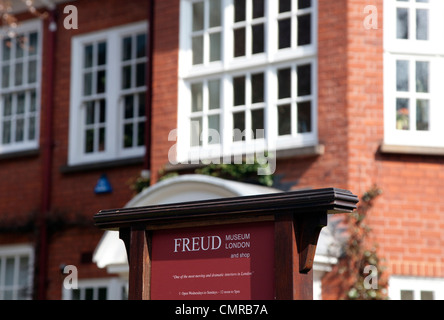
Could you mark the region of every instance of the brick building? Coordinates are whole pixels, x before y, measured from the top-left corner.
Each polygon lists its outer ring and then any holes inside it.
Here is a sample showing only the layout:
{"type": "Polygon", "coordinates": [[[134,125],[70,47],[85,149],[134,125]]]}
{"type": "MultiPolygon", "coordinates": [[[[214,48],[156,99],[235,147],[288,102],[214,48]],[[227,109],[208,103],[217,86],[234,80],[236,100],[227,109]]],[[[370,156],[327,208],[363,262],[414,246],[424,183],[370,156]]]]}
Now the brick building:
{"type": "MultiPolygon", "coordinates": [[[[114,269],[99,268],[91,259],[104,233],[92,226],[92,215],[100,210],[134,204],[134,193],[129,184],[145,170],[149,170],[153,189],[162,171],[188,173],[193,166],[182,164],[206,158],[243,155],[268,148],[275,151],[275,175],[281,179],[274,187],[288,186],[292,189],[331,187],[345,188],[360,196],[375,184],[384,192],[375,201],[368,218],[379,254],[387,260],[389,279],[389,297],[396,299],[443,299],[444,277],[444,201],[440,191],[444,186],[444,132],[437,120],[444,116],[440,106],[444,100],[439,85],[444,65],[444,46],[441,40],[443,1],[323,0],[274,1],[266,0],[155,0],[154,13],[150,1],[84,0],[71,1],[35,0],[35,6],[47,16],[35,17],[21,1],[12,1],[13,12],[20,22],[16,28],[4,28],[1,47],[0,172],[0,299],[23,298],[124,298],[125,279],[114,269]],[[67,292],[63,285],[63,268],[68,265],[77,266],[80,290],[67,292]],[[70,4],[76,7],[79,28],[69,28],[75,21],[65,19],[75,11],[64,11],[70,4]],[[233,136],[233,129],[240,129],[244,136],[233,136]]],[[[324,281],[322,291],[330,285],[324,281]]]]}

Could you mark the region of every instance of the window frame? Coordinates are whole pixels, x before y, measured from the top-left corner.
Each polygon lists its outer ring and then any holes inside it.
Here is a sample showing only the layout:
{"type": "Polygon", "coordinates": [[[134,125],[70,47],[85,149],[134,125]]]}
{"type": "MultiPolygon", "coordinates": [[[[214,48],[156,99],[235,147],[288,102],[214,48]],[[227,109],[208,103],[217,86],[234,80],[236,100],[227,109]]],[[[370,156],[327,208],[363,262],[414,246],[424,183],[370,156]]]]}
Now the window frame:
{"type": "Polygon", "coordinates": [[[421,291],[432,291],[434,294],[434,300],[444,300],[444,278],[419,277],[409,276],[402,276],[392,275],[389,280],[389,284],[388,291],[390,300],[401,300],[401,290],[413,291],[414,300],[420,300],[421,291]]]}
{"type": "MultiPolygon", "coordinates": [[[[191,29],[192,5],[196,0],[181,0],[178,83],[178,112],[176,156],[176,161],[181,163],[205,159],[214,159],[229,156],[244,155],[256,152],[290,149],[315,145],[318,143],[317,110],[317,0],[313,0],[310,9],[293,10],[291,14],[292,24],[299,14],[311,13],[310,44],[302,46],[278,49],[278,42],[271,34],[277,34],[278,22],[281,17],[278,13],[278,1],[265,1],[264,18],[255,19],[255,22],[263,23],[265,28],[264,35],[264,52],[253,54],[246,49],[246,56],[234,57],[233,48],[233,27],[237,25],[234,21],[234,9],[233,0],[222,0],[223,13],[222,18],[222,49],[220,61],[208,62],[198,65],[192,65],[191,29]],[[277,115],[275,94],[272,87],[276,82],[276,71],[279,66],[291,66],[310,63],[312,67],[311,74],[312,103],[311,110],[312,131],[308,134],[293,135],[286,137],[278,137],[277,130],[277,115]],[[269,84],[264,84],[264,120],[265,138],[238,142],[232,142],[232,121],[233,107],[232,103],[233,95],[233,90],[230,84],[232,77],[260,73],[264,72],[264,81],[269,84]],[[220,77],[222,83],[221,96],[221,111],[220,132],[221,144],[198,147],[190,147],[190,125],[191,95],[190,84],[220,77]]],[[[244,106],[246,110],[256,109],[255,105],[244,106]]],[[[250,27],[252,19],[246,20],[244,24],[250,27]]],[[[247,8],[251,7],[251,1],[247,1],[247,8]]]]}
{"type": "Polygon", "coordinates": [[[406,39],[396,39],[396,23],[384,23],[384,34],[383,72],[384,108],[384,145],[395,145],[413,147],[425,147],[440,148],[444,147],[444,127],[440,125],[439,119],[444,119],[444,110],[440,107],[444,102],[444,93],[439,84],[443,82],[444,66],[444,44],[439,38],[439,32],[444,26],[444,21],[439,17],[439,13],[444,11],[444,2],[437,0],[429,0],[429,3],[417,3],[413,0],[408,2],[400,1],[384,1],[384,21],[393,21],[396,17],[396,7],[404,7],[412,9],[419,8],[429,8],[428,30],[429,34],[428,40],[406,39]],[[416,130],[411,124],[409,130],[397,130],[396,125],[396,97],[403,97],[410,98],[410,124],[416,116],[416,106],[413,100],[420,99],[421,96],[427,96],[429,102],[429,130],[416,130]],[[429,61],[429,90],[427,94],[419,93],[412,89],[414,77],[412,64],[416,61],[429,61]],[[410,67],[410,88],[408,92],[398,92],[396,86],[396,69],[398,60],[408,60],[410,67]]]}
{"type": "Polygon", "coordinates": [[[74,293],[78,289],[80,295],[78,300],[85,300],[85,289],[93,289],[93,300],[98,300],[98,289],[102,288],[106,288],[107,290],[106,294],[107,296],[105,300],[126,300],[127,296],[124,295],[128,293],[128,285],[127,280],[120,278],[115,277],[111,278],[103,278],[79,279],[77,289],[76,289],[72,288],[68,289],[62,286],[62,300],[74,300],[74,293]],[[121,290],[125,288],[125,294],[121,290]]]}
{"type": "MultiPolygon", "coordinates": [[[[147,22],[143,21],[80,35],[73,37],[71,41],[71,85],[69,135],[68,165],[75,165],[131,158],[143,156],[145,152],[145,145],[128,148],[124,148],[124,126],[126,122],[124,111],[124,95],[147,93],[147,85],[138,87],[122,88],[122,67],[129,64],[132,69],[132,76],[136,69],[132,67],[133,62],[140,60],[130,58],[130,62],[122,60],[123,48],[122,42],[124,37],[144,33],[148,38],[147,27],[147,22]],[[83,98],[83,81],[82,77],[83,67],[84,47],[89,44],[98,42],[106,40],[106,79],[105,92],[92,97],[83,98]],[[103,99],[106,101],[105,130],[105,144],[104,151],[85,153],[85,122],[86,112],[83,106],[83,100],[103,99]]],[[[147,55],[145,54],[144,63],[147,63],[147,55]]]]}
{"type": "MultiPolygon", "coordinates": [[[[42,60],[43,41],[42,22],[38,19],[22,22],[15,30],[15,35],[37,33],[38,41],[37,54],[30,59],[28,55],[21,58],[23,66],[22,77],[25,76],[21,85],[16,85],[14,80],[15,78],[14,72],[10,71],[9,80],[10,85],[6,88],[0,87],[0,154],[4,154],[23,151],[34,150],[39,149],[40,131],[41,92],[42,60]],[[3,121],[4,117],[3,110],[5,104],[3,99],[7,95],[12,95],[15,102],[17,95],[24,92],[25,96],[23,118],[24,123],[23,132],[24,136],[22,141],[12,141],[7,144],[3,144],[3,121]],[[28,72],[25,67],[30,60],[36,61],[36,77],[34,83],[28,83],[26,80],[28,72]],[[34,118],[35,123],[33,139],[25,139],[29,133],[29,118],[34,118]],[[35,111],[27,110],[31,105],[31,91],[35,89],[35,111]]],[[[4,66],[3,57],[3,50],[1,50],[0,64],[4,66]]],[[[16,121],[17,114],[11,114],[11,121],[16,121]]],[[[16,58],[11,59],[8,64],[12,67],[16,58]]],[[[3,67],[0,67],[0,80],[3,76],[3,67]]],[[[16,127],[13,124],[11,131],[16,127]]],[[[13,103],[13,105],[17,105],[17,102],[13,103]]],[[[3,39],[1,45],[3,48],[3,39]]]]}
{"type": "MultiPolygon", "coordinates": [[[[27,285],[28,287],[26,300],[32,299],[33,289],[34,267],[34,252],[33,248],[31,244],[18,244],[14,245],[0,246],[0,300],[4,300],[4,284],[1,282],[4,276],[5,270],[5,258],[12,257],[16,260],[25,255],[28,259],[28,274],[27,285]]],[[[15,264],[14,273],[14,278],[12,286],[13,293],[12,299],[17,301],[18,297],[18,290],[20,285],[16,283],[18,281],[18,277],[16,274],[17,270],[17,266],[15,264]]]]}

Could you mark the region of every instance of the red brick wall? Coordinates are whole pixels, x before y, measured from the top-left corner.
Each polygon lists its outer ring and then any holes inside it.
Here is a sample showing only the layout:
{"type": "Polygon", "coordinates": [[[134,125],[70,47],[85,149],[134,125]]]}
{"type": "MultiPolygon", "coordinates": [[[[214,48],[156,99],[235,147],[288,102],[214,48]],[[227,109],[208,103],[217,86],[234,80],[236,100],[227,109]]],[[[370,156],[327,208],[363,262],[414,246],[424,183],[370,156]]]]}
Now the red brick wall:
{"type": "MultiPolygon", "coordinates": [[[[420,276],[444,277],[444,240],[442,231],[444,226],[444,200],[440,193],[444,186],[444,157],[420,155],[383,154],[378,150],[384,139],[383,120],[383,0],[347,1],[347,30],[346,34],[347,80],[346,101],[347,105],[348,163],[348,189],[361,196],[373,185],[377,185],[384,193],[377,198],[368,218],[368,223],[373,230],[371,239],[368,244],[377,243],[379,255],[387,260],[388,274],[420,276]],[[378,30],[364,28],[363,23],[366,16],[363,9],[368,5],[375,5],[378,10],[378,30]]],[[[320,23],[322,23],[322,4],[327,1],[320,1],[320,23]]]]}
{"type": "Polygon", "coordinates": [[[444,200],[440,193],[444,186],[444,162],[443,157],[386,154],[382,154],[377,150],[383,140],[383,23],[383,0],[371,1],[349,1],[348,20],[348,92],[349,110],[350,188],[361,195],[373,184],[379,185],[383,192],[370,213],[369,222],[374,231],[374,240],[379,243],[381,255],[387,259],[390,273],[423,276],[444,276],[444,240],[442,233],[444,222],[444,200]],[[379,21],[377,30],[366,30],[363,26],[363,7],[371,4],[378,8],[379,21]]]}
{"type": "MultiPolygon", "coordinates": [[[[54,108],[54,129],[55,145],[53,155],[53,186],[51,202],[52,210],[74,220],[90,219],[91,225],[93,215],[102,209],[122,207],[133,197],[133,191],[129,188],[130,180],[138,176],[143,168],[142,165],[125,166],[107,169],[69,173],[61,173],[60,168],[67,165],[68,156],[71,64],[71,40],[73,36],[106,29],[112,27],[147,20],[148,12],[148,1],[141,0],[122,2],[118,0],[97,1],[85,0],[80,0],[72,3],[78,8],[78,29],[66,30],[63,26],[63,19],[67,16],[63,12],[65,4],[58,6],[58,24],[55,67],[56,65],[54,108]],[[94,194],[94,187],[104,172],[113,188],[113,192],[109,194],[94,194]]],[[[63,279],[60,272],[61,263],[77,265],[79,278],[101,277],[109,276],[105,270],[98,270],[94,263],[86,264],[80,264],[80,258],[83,253],[93,252],[99,241],[103,231],[93,228],[76,228],[56,233],[50,240],[48,268],[48,299],[60,299],[63,279]]]]}
{"type": "Polygon", "coordinates": [[[178,83],[178,57],[179,35],[179,24],[180,0],[166,0],[164,1],[156,1],[155,18],[156,26],[154,44],[155,51],[153,59],[154,64],[153,69],[153,99],[152,128],[151,169],[152,183],[158,180],[158,173],[168,162],[168,151],[175,142],[173,141],[168,141],[169,132],[177,127],[178,83]]]}

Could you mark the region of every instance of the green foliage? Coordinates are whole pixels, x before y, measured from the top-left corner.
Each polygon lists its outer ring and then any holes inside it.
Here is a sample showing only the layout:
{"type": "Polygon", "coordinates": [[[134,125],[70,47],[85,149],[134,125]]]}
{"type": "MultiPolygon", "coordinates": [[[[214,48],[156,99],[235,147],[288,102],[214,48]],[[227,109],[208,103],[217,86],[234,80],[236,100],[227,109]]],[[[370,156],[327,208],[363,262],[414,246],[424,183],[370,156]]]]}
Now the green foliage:
{"type": "Polygon", "coordinates": [[[273,185],[273,174],[262,175],[258,175],[258,168],[264,168],[264,166],[260,164],[255,160],[252,164],[247,163],[237,164],[211,164],[202,168],[195,170],[195,173],[208,175],[230,180],[252,183],[260,184],[269,187],[273,185]]]}
{"type": "Polygon", "coordinates": [[[146,177],[142,175],[141,175],[134,179],[133,179],[129,182],[130,188],[136,194],[140,193],[142,190],[150,186],[150,177],[146,177]]]}
{"type": "MultiPolygon", "coordinates": [[[[374,186],[366,192],[365,192],[359,205],[357,210],[346,217],[346,222],[348,226],[349,237],[343,248],[344,254],[339,260],[337,270],[336,268],[337,275],[343,279],[344,289],[340,298],[350,300],[380,300],[387,299],[387,281],[383,278],[383,273],[386,268],[383,264],[384,260],[379,257],[377,251],[378,245],[374,242],[370,247],[368,244],[368,239],[371,233],[371,229],[366,223],[367,214],[373,204],[374,199],[378,197],[382,192],[378,187],[374,186]],[[366,277],[370,276],[370,272],[364,269],[368,266],[373,266],[376,270],[377,288],[365,288],[366,277]]],[[[371,272],[373,277],[376,275],[371,272]]]]}

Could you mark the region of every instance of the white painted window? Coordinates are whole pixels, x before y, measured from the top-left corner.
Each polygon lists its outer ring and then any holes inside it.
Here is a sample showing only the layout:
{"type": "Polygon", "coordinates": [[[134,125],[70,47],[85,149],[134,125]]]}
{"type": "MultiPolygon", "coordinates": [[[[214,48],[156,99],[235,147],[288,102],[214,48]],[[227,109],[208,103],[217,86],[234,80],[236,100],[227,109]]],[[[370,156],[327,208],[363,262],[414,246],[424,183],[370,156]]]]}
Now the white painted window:
{"type": "Polygon", "coordinates": [[[391,276],[389,280],[389,298],[393,300],[444,300],[444,278],[423,278],[419,277],[397,276],[391,276]]]}
{"type": "Polygon", "coordinates": [[[180,28],[179,85],[177,161],[182,162],[199,159],[251,153],[260,149],[285,149],[317,144],[317,49],[316,42],[317,0],[282,0],[278,1],[264,0],[181,0],[180,28]]]}
{"type": "Polygon", "coordinates": [[[106,278],[102,279],[82,279],[78,281],[78,285],[76,289],[72,288],[70,289],[62,288],[62,299],[65,300],[126,300],[128,297],[127,292],[128,288],[127,281],[119,278],[106,278]]]}
{"type": "Polygon", "coordinates": [[[145,98],[146,86],[145,79],[147,58],[146,51],[147,23],[140,23],[75,37],[72,41],[72,68],[70,118],[69,165],[76,164],[119,159],[143,155],[145,148],[144,136],[145,126],[145,98]]]}
{"type": "Polygon", "coordinates": [[[444,44],[441,39],[442,34],[440,30],[444,29],[444,21],[441,16],[444,9],[444,2],[439,0],[398,0],[396,1],[384,1],[384,112],[385,144],[436,147],[444,147],[444,127],[440,124],[444,116],[444,109],[440,106],[444,105],[444,92],[441,87],[444,80],[444,44]]]}
{"type": "Polygon", "coordinates": [[[32,298],[33,286],[34,255],[33,248],[29,245],[12,245],[10,246],[0,246],[0,300],[26,300],[32,298]]]}
{"type": "Polygon", "coordinates": [[[41,25],[41,21],[33,21],[20,24],[14,32],[12,37],[5,37],[0,40],[0,141],[0,153],[20,151],[38,148],[39,135],[40,103],[41,47],[42,40],[41,25]]]}

